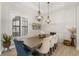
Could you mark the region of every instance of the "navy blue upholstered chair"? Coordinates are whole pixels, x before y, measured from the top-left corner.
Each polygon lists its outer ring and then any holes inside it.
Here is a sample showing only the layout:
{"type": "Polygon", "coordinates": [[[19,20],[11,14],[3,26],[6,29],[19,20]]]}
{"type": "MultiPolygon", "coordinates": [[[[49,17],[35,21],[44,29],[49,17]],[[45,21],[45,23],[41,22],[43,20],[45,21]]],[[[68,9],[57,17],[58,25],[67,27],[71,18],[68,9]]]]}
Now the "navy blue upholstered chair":
{"type": "Polygon", "coordinates": [[[27,47],[24,46],[23,41],[19,41],[15,39],[14,38],[14,43],[16,48],[17,54],[17,56],[32,56],[32,54],[31,50],[27,47]]]}

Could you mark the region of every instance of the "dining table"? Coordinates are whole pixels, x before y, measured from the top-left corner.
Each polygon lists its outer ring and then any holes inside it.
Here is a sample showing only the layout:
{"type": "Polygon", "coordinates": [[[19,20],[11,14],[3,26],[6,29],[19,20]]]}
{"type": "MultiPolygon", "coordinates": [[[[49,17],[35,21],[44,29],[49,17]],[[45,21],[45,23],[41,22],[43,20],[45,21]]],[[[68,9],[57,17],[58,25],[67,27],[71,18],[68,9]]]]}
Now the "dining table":
{"type": "MultiPolygon", "coordinates": [[[[33,49],[40,45],[42,42],[44,38],[39,38],[39,36],[35,36],[27,38],[26,39],[24,42],[25,45],[32,49],[33,49]]],[[[49,36],[50,35],[46,35],[46,37],[45,38],[49,36]]]]}
{"type": "Polygon", "coordinates": [[[25,45],[32,49],[34,49],[39,45],[42,43],[43,39],[41,37],[41,39],[37,36],[33,37],[31,37],[27,38],[24,42],[25,45]]]}

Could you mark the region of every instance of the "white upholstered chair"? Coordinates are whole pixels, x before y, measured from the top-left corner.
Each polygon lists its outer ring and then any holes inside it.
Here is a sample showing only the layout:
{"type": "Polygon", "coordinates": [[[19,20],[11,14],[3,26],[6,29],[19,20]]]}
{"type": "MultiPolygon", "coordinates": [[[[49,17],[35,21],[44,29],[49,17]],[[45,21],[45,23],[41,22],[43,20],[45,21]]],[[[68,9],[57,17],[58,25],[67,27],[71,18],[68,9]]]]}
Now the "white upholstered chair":
{"type": "Polygon", "coordinates": [[[57,44],[57,39],[56,35],[54,35],[43,39],[43,41],[41,47],[38,49],[37,50],[38,52],[44,55],[48,55],[47,54],[51,55],[52,53],[52,48],[54,48],[54,45],[57,44]],[[51,51],[50,52],[50,50],[51,50],[51,51]]]}
{"type": "Polygon", "coordinates": [[[38,49],[37,50],[38,52],[44,55],[47,55],[49,53],[50,49],[50,39],[48,38],[44,38],[42,44],[42,46],[38,49]]]}
{"type": "Polygon", "coordinates": [[[52,41],[53,44],[54,42],[54,46],[53,50],[55,50],[57,46],[58,42],[58,38],[56,34],[52,36],[53,43],[52,41]]]}
{"type": "Polygon", "coordinates": [[[57,35],[53,35],[54,44],[57,44],[58,43],[58,39],[57,35]]]}
{"type": "Polygon", "coordinates": [[[49,37],[50,41],[50,56],[54,50],[55,52],[55,50],[57,46],[58,39],[56,34],[54,35],[52,35],[49,37]]]}
{"type": "Polygon", "coordinates": [[[58,40],[57,36],[55,35],[53,35],[47,38],[50,40],[50,48],[54,47],[54,44],[57,44],[58,40]]]}

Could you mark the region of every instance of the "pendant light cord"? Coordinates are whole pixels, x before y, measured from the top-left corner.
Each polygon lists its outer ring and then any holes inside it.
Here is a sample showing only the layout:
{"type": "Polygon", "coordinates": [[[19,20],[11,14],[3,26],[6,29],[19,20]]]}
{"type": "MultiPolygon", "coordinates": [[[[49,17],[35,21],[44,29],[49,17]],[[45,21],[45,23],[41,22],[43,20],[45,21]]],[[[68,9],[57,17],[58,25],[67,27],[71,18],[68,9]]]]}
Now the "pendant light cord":
{"type": "Polygon", "coordinates": [[[48,21],[49,19],[49,3],[51,2],[47,2],[48,6],[48,21]]]}
{"type": "Polygon", "coordinates": [[[39,3],[39,12],[40,10],[40,1],[39,3]]]}
{"type": "Polygon", "coordinates": [[[39,7],[38,13],[40,16],[40,1],[38,5],[39,7]]]}

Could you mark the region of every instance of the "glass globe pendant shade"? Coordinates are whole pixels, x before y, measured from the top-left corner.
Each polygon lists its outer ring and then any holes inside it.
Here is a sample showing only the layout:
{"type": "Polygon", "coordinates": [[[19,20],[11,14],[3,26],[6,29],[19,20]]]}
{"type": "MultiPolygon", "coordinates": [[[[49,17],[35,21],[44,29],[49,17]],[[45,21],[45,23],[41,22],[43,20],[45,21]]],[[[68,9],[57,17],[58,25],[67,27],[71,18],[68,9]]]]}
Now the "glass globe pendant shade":
{"type": "Polygon", "coordinates": [[[39,22],[40,20],[41,22],[42,16],[38,15],[40,16],[36,16],[36,18],[39,22]]]}
{"type": "Polygon", "coordinates": [[[51,21],[49,16],[48,14],[46,22],[49,24],[51,21]]]}
{"type": "Polygon", "coordinates": [[[42,21],[40,20],[44,17],[40,16],[40,9],[38,12],[38,16],[36,16],[36,18],[38,21],[42,21]]]}
{"type": "Polygon", "coordinates": [[[49,25],[50,21],[50,20],[46,20],[46,21],[49,25]]]}
{"type": "Polygon", "coordinates": [[[49,18],[48,20],[45,21],[49,24],[51,21],[49,18]]]}

